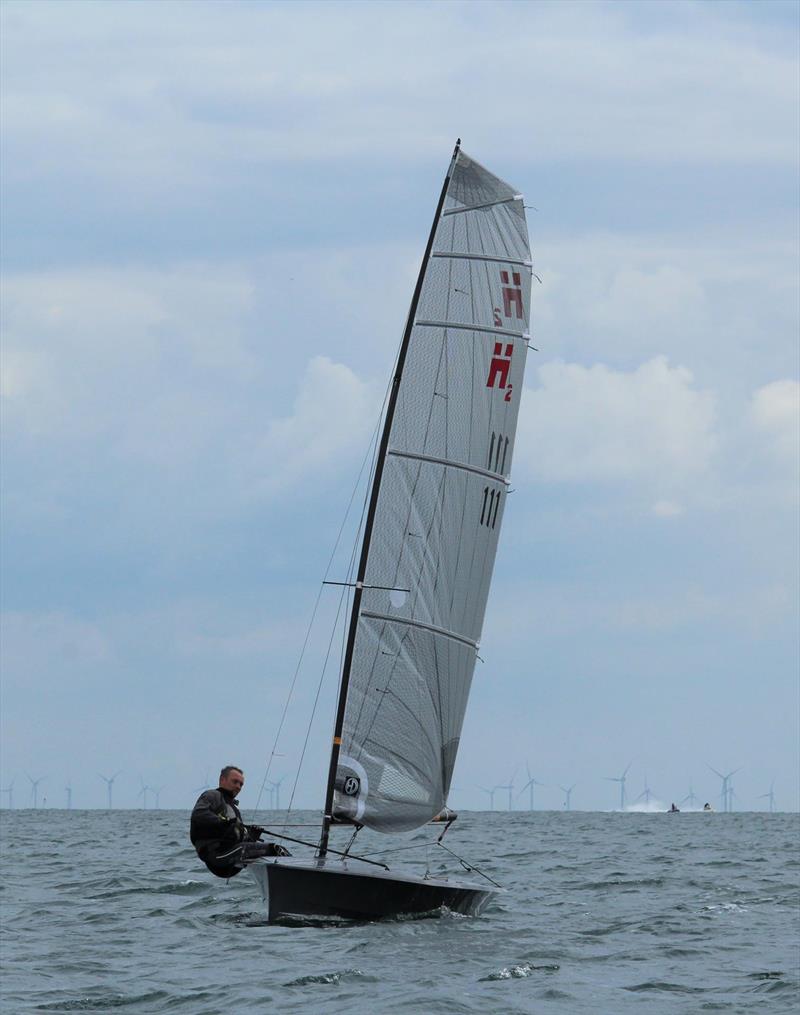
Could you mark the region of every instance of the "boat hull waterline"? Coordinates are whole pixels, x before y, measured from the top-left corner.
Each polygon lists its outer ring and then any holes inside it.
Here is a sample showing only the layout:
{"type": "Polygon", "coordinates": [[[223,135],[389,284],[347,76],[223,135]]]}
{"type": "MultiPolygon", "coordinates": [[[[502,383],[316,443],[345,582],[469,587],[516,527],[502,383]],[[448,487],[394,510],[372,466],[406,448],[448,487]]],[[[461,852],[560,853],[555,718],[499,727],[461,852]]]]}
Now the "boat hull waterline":
{"type": "Polygon", "coordinates": [[[334,917],[358,920],[368,920],[429,913],[444,907],[453,912],[471,916],[478,915],[497,891],[471,884],[438,878],[426,878],[369,868],[365,865],[327,858],[319,860],[269,858],[251,863],[248,868],[261,888],[270,922],[293,917],[334,917]]]}

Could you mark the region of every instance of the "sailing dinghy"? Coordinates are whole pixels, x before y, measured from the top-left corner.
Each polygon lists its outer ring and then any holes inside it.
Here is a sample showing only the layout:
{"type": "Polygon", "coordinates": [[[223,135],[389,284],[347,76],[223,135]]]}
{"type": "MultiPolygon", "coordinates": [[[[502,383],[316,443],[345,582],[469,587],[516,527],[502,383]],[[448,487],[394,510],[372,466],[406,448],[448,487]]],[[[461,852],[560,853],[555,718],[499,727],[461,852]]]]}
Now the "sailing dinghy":
{"type": "Polygon", "coordinates": [[[454,820],[446,805],[476,658],[507,493],[529,335],[531,260],[522,194],[462,152],[458,141],[446,175],[411,304],[389,394],[367,507],[340,682],[321,835],[313,858],[278,857],[253,860],[248,866],[262,890],[270,921],[291,917],[339,917],[365,919],[428,912],[443,906],[463,914],[478,914],[495,891],[487,885],[400,873],[329,848],[330,827],[341,824],[388,833],[416,829],[433,820],[454,820]]]}

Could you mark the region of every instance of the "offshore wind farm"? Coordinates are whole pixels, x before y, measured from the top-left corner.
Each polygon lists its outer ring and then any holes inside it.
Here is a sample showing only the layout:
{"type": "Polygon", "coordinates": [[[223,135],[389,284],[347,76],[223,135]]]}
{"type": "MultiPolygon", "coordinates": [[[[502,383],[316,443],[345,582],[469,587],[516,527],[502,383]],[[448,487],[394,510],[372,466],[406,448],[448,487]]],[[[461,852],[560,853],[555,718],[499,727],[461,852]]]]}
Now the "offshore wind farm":
{"type": "MultiPolygon", "coordinates": [[[[650,788],[647,771],[641,770],[642,791],[630,800],[626,789],[629,773],[639,774],[632,760],[618,777],[589,775],[566,786],[560,783],[556,774],[550,782],[534,778],[529,761],[511,769],[510,779],[489,785],[453,786],[451,794],[452,806],[465,812],[604,811],[655,813],[668,810],[673,803],[688,813],[710,807],[716,812],[759,811],[770,813],[798,810],[795,801],[781,798],[779,778],[771,777],[766,791],[741,795],[734,789],[733,776],[747,771],[745,765],[722,774],[708,764],[708,769],[719,781],[689,779],[670,793],[656,793],[650,788]],[[521,766],[528,777],[517,789],[515,780],[521,766]],[[620,789],[610,792],[602,787],[605,782],[616,783],[620,789]],[[681,796],[681,790],[688,784],[689,792],[681,796]],[[694,785],[700,786],[703,792],[695,792],[694,785]]],[[[183,790],[170,785],[167,772],[162,771],[157,785],[146,782],[141,774],[129,774],[119,770],[111,776],[98,775],[105,788],[99,796],[93,780],[68,779],[63,788],[64,800],[42,798],[38,787],[47,780],[47,776],[29,780],[29,796],[23,801],[14,797],[15,778],[0,788],[0,809],[135,810],[189,810],[196,797],[211,786],[209,772],[194,789],[183,790]],[[162,806],[162,792],[169,793],[162,806]]],[[[257,794],[255,786],[248,786],[243,801],[245,807],[281,813],[281,788],[291,776],[288,772],[275,779],[266,780],[257,794]]],[[[255,769],[252,782],[258,784],[261,774],[255,769]]],[[[303,801],[298,809],[307,809],[307,801],[303,801]]],[[[762,790],[762,782],[754,786],[762,790]]]]}

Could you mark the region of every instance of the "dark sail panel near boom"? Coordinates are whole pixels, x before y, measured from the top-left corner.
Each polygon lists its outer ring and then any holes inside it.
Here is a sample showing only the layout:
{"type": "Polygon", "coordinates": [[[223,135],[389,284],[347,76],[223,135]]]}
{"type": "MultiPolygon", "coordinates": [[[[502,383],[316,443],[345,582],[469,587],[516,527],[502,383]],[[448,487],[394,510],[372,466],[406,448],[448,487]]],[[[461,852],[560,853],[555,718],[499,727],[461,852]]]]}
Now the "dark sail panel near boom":
{"type": "Polygon", "coordinates": [[[362,582],[365,586],[355,598],[354,630],[333,796],[333,816],[385,831],[408,829],[423,825],[445,807],[473,673],[506,498],[526,356],[530,305],[530,253],[522,196],[459,150],[454,162],[423,274],[384,451],[362,582]],[[406,595],[388,589],[410,589],[406,595]]]}

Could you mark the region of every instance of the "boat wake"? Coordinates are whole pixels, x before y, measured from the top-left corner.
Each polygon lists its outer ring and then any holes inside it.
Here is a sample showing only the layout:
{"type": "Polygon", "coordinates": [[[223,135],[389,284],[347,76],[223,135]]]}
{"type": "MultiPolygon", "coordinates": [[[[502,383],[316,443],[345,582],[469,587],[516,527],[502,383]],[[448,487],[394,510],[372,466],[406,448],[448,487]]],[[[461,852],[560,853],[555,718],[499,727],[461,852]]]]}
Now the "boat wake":
{"type": "Polygon", "coordinates": [[[526,962],[503,968],[486,976],[481,978],[479,982],[491,982],[511,979],[526,978],[539,971],[546,972],[557,972],[561,967],[557,964],[549,964],[537,965],[527,962],[526,962]]]}
{"type": "Polygon", "coordinates": [[[316,984],[326,984],[337,985],[343,982],[379,982],[378,978],[364,973],[360,970],[354,968],[320,974],[312,974],[300,977],[284,984],[285,987],[295,987],[316,984]]]}
{"type": "MultiPolygon", "coordinates": [[[[455,912],[444,905],[427,911],[418,913],[401,913],[367,919],[362,919],[329,915],[325,916],[305,915],[282,915],[270,921],[275,925],[284,927],[305,928],[357,927],[377,923],[402,923],[445,919],[462,920],[471,919],[470,915],[455,912]]],[[[257,925],[266,925],[269,921],[262,919],[257,925]]]]}
{"type": "Polygon", "coordinates": [[[626,806],[625,813],[644,813],[651,814],[669,812],[669,805],[652,798],[649,802],[635,803],[626,806]]]}

